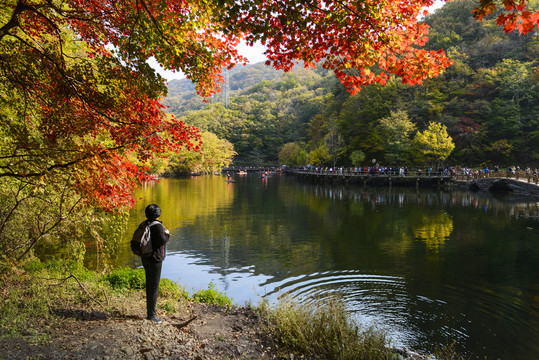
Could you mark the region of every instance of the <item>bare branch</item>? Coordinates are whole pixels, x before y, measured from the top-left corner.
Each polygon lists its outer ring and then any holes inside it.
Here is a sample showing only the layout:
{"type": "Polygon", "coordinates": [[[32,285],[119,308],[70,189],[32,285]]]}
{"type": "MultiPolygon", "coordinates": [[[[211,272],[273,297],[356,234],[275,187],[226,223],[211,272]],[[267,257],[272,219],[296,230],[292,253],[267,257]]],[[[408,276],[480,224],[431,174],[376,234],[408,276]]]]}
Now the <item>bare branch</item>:
{"type": "Polygon", "coordinates": [[[94,301],[102,307],[105,308],[104,304],[90,294],[88,290],[87,290],[79,279],[72,273],[64,262],[62,262],[66,270],[66,271],[71,275],[66,278],[61,280],[63,281],[59,284],[61,284],[68,280],[70,278],[71,278],[75,279],[81,289],[88,295],[90,299],[94,301]]]}
{"type": "Polygon", "coordinates": [[[30,242],[26,249],[16,260],[19,261],[26,256],[36,243],[46,235],[48,234],[62,223],[76,208],[82,200],[80,196],[75,203],[71,207],[65,215],[60,215],[58,219],[47,229],[45,224],[43,229],[38,236],[30,242]]]}

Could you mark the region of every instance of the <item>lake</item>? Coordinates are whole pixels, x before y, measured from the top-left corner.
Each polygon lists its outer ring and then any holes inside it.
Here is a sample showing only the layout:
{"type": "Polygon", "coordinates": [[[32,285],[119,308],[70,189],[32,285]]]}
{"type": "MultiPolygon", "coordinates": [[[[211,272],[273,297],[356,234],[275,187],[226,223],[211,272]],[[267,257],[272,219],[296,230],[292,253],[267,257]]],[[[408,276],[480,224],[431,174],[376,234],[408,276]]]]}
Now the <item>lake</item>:
{"type": "MultiPolygon", "coordinates": [[[[274,175],[267,179],[250,174],[245,176],[234,175],[235,183],[225,183],[225,177],[212,175],[180,179],[164,179],[157,183],[149,183],[137,193],[138,202],[132,212],[127,232],[129,237],[144,217],[144,207],[151,203],[158,203],[164,212],[160,219],[171,232],[167,258],[163,265],[163,277],[180,282],[190,293],[212,284],[232,298],[236,304],[258,303],[263,297],[272,303],[287,292],[302,302],[318,301],[328,294],[339,294],[345,302],[351,318],[360,324],[375,325],[386,330],[395,346],[404,346],[431,353],[437,344],[448,344],[455,340],[461,353],[473,358],[530,359],[539,357],[539,204],[521,199],[495,197],[489,194],[433,189],[348,187],[300,183],[292,176],[274,175]]],[[[131,255],[127,246],[119,254],[117,265],[140,266],[140,259],[131,255]]]]}

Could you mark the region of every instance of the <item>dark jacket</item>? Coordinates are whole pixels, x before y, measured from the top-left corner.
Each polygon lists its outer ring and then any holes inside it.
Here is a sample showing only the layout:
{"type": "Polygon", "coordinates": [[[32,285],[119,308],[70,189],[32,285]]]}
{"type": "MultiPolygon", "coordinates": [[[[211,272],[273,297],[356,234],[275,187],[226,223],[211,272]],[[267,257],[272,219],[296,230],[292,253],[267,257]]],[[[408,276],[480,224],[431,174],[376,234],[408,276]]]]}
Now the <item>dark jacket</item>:
{"type": "MultiPolygon", "coordinates": [[[[152,244],[153,252],[151,256],[155,261],[160,262],[164,260],[166,256],[166,245],[168,242],[170,236],[168,230],[163,226],[161,221],[157,220],[160,223],[150,227],[151,239],[152,244]]],[[[147,225],[154,220],[146,220],[147,225]]]]}

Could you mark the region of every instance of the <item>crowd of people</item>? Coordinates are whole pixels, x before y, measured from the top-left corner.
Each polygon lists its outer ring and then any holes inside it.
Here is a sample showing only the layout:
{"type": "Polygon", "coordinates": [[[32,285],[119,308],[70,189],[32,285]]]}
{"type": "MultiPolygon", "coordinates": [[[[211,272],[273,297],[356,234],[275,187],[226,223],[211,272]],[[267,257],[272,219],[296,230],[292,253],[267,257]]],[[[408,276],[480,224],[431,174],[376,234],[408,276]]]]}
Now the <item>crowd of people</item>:
{"type": "Polygon", "coordinates": [[[397,167],[393,166],[387,167],[383,166],[363,167],[323,167],[307,166],[302,169],[319,174],[332,175],[366,175],[417,176],[452,176],[461,175],[475,178],[480,177],[498,177],[520,177],[535,176],[539,175],[539,169],[527,167],[523,169],[519,166],[511,166],[502,170],[499,166],[479,168],[462,167],[458,166],[454,167],[440,167],[436,168],[428,167],[416,167],[412,168],[405,166],[397,167]]]}
{"type": "Polygon", "coordinates": [[[443,168],[433,169],[432,167],[428,168],[423,168],[395,167],[376,166],[372,167],[325,167],[327,168],[319,167],[305,167],[304,170],[311,171],[320,174],[325,174],[342,175],[346,174],[359,175],[380,175],[407,176],[411,175],[416,176],[438,176],[443,175],[448,176],[455,173],[456,169],[447,167],[443,168]]]}

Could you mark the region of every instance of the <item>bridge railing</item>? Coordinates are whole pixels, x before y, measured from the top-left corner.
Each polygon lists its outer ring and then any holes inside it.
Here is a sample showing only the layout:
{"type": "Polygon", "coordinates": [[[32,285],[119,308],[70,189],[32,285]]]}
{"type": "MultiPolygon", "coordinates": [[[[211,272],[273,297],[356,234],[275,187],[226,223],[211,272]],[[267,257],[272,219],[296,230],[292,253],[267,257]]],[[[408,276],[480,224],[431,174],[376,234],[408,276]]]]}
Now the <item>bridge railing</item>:
{"type": "Polygon", "coordinates": [[[539,175],[524,171],[495,170],[486,172],[484,171],[466,172],[460,171],[456,172],[451,170],[445,171],[412,170],[404,171],[393,169],[390,170],[362,169],[355,170],[355,169],[344,168],[331,170],[323,169],[314,170],[314,169],[303,170],[299,169],[294,170],[295,173],[302,174],[326,176],[351,176],[364,177],[368,176],[389,177],[401,177],[416,178],[420,177],[453,178],[458,181],[469,181],[487,178],[506,178],[518,180],[539,185],[539,175]]]}
{"type": "Polygon", "coordinates": [[[400,171],[399,169],[387,169],[383,170],[379,169],[365,169],[367,170],[360,169],[356,170],[343,168],[344,169],[328,170],[324,169],[312,170],[305,170],[297,169],[292,172],[300,174],[318,175],[327,176],[351,176],[364,177],[368,176],[389,177],[408,177],[412,178],[423,177],[440,177],[449,178],[454,175],[449,171],[443,171],[413,170],[400,171]]]}
{"type": "Polygon", "coordinates": [[[479,172],[455,173],[455,180],[468,181],[489,178],[505,178],[518,180],[536,184],[537,186],[539,183],[539,175],[524,171],[520,170],[521,171],[498,170],[500,171],[479,172]]]}

